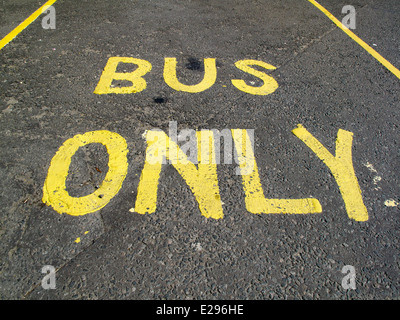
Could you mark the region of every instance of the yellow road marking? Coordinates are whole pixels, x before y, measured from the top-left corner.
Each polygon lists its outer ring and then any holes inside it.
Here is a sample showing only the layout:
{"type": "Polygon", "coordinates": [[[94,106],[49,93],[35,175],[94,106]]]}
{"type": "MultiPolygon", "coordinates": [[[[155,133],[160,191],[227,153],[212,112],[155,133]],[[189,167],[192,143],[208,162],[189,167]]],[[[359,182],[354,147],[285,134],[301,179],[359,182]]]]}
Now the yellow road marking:
{"type": "Polygon", "coordinates": [[[193,93],[198,93],[210,88],[215,82],[217,77],[216,60],[215,58],[204,58],[204,76],[203,80],[199,83],[195,85],[186,85],[179,82],[177,78],[176,70],[177,62],[176,58],[170,57],[165,58],[165,63],[163,76],[165,81],[169,86],[177,91],[181,91],[193,93]]]}
{"type": "Polygon", "coordinates": [[[354,170],[352,158],[352,149],[353,133],[345,130],[339,129],[337,135],[335,157],[314,137],[301,125],[292,131],[292,132],[310,148],[325,164],[331,171],[336,181],[344,201],[349,218],[358,221],[368,221],[368,213],[363,201],[361,192],[356,175],[354,170]]]}
{"type": "Polygon", "coordinates": [[[261,79],[264,83],[261,87],[256,87],[248,86],[244,80],[233,79],[231,82],[236,88],[244,92],[249,93],[255,95],[268,95],[274,92],[278,88],[278,84],[275,79],[268,75],[251,67],[253,65],[259,66],[268,70],[274,70],[277,68],[263,61],[253,60],[240,60],[235,63],[235,65],[238,69],[250,74],[261,79]]]}
{"type": "Polygon", "coordinates": [[[143,214],[156,212],[157,198],[157,194],[162,165],[165,159],[171,160],[173,165],[178,172],[189,186],[199,204],[199,208],[203,216],[207,218],[223,219],[223,211],[218,184],[217,167],[215,163],[215,151],[214,140],[212,131],[204,130],[197,133],[198,157],[198,164],[197,168],[188,158],[175,142],[170,139],[163,131],[151,130],[146,133],[146,138],[148,146],[146,150],[146,159],[139,183],[137,199],[135,205],[135,212],[143,214]]]}
{"type": "Polygon", "coordinates": [[[48,7],[55,3],[58,0],[49,0],[42,6],[38,9],[25,20],[20,24],[0,41],[0,50],[10,42],[21,32],[34,21],[44,12],[48,9],[48,7]]]}
{"type": "MultiPolygon", "coordinates": [[[[80,243],[81,242],[81,238],[79,237],[78,236],[74,242],[76,243],[80,243]]],[[[90,231],[85,231],[84,233],[85,235],[90,231]]]]}
{"type": "Polygon", "coordinates": [[[151,71],[152,67],[151,63],[147,61],[142,59],[138,59],[130,57],[110,57],[102,74],[98,84],[94,92],[96,94],[107,94],[111,93],[122,94],[138,93],[146,89],[147,85],[145,79],[142,77],[146,74],[151,71]],[[129,64],[134,64],[138,66],[138,68],[131,72],[117,72],[117,68],[120,63],[129,64]],[[126,87],[112,87],[113,80],[126,80],[132,83],[131,85],[126,87]]]}
{"type": "Polygon", "coordinates": [[[363,48],[377,60],[390,71],[398,78],[400,79],[400,71],[395,67],[388,61],[361,39],[350,30],[346,27],[336,18],[327,10],[317,2],[314,0],[307,0],[311,3],[321,11],[332,21],[343,31],[363,48]]]}
{"type": "Polygon", "coordinates": [[[238,129],[232,129],[232,134],[234,141],[235,147],[238,153],[239,166],[241,173],[243,186],[245,193],[245,204],[248,211],[254,214],[259,214],[263,213],[268,214],[301,214],[320,213],[323,211],[319,201],[315,198],[293,199],[265,199],[261,182],[259,177],[258,170],[254,154],[249,137],[246,130],[238,129]]]}
{"type": "Polygon", "coordinates": [[[116,133],[104,130],[88,132],[82,135],[79,134],[67,140],[59,149],[51,161],[47,176],[43,188],[43,196],[42,201],[46,204],[52,206],[54,210],[61,214],[66,213],[74,216],[83,215],[100,210],[119,192],[128,170],[127,155],[128,152],[126,140],[121,136],[116,133]],[[71,197],[66,189],[66,179],[68,175],[72,157],[76,153],[79,148],[92,143],[98,143],[103,144],[106,148],[109,156],[108,171],[102,183],[98,189],[91,194],[80,197],[71,197]]]}

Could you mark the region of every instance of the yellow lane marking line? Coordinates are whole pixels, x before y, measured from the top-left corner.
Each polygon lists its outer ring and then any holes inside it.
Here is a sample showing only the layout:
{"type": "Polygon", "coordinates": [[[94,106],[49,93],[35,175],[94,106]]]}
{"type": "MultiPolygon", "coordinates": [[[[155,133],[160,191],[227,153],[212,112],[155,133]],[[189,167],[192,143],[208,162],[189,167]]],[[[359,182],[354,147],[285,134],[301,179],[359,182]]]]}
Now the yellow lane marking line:
{"type": "Polygon", "coordinates": [[[317,2],[314,0],[307,0],[311,3],[321,11],[332,21],[343,31],[363,48],[377,60],[390,71],[398,78],[400,79],[400,71],[395,67],[388,61],[377,52],[361,39],[350,30],[346,27],[336,18],[327,10],[317,2]]]}
{"type": "Polygon", "coordinates": [[[47,11],[48,7],[55,3],[58,0],[49,0],[26,19],[7,35],[2,39],[0,41],[0,50],[4,47],[10,42],[21,32],[34,21],[44,12],[47,11]]]}

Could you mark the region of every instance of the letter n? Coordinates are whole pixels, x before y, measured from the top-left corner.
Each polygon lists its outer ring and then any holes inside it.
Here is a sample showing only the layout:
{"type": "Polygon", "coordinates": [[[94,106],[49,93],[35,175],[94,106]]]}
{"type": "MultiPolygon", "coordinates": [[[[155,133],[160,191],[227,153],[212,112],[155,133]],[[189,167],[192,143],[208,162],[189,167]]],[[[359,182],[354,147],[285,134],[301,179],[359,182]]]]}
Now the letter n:
{"type": "Polygon", "coordinates": [[[217,173],[217,167],[215,163],[215,154],[214,139],[212,131],[208,130],[203,130],[196,133],[197,137],[197,144],[198,166],[188,160],[187,156],[163,131],[155,130],[151,130],[146,133],[147,146],[145,163],[142,172],[138,188],[138,193],[135,205],[135,211],[141,214],[152,213],[156,211],[158,185],[162,166],[166,162],[164,158],[168,158],[170,162],[188,185],[193,193],[198,203],[202,216],[218,219],[223,218],[222,204],[220,198],[217,173]]]}

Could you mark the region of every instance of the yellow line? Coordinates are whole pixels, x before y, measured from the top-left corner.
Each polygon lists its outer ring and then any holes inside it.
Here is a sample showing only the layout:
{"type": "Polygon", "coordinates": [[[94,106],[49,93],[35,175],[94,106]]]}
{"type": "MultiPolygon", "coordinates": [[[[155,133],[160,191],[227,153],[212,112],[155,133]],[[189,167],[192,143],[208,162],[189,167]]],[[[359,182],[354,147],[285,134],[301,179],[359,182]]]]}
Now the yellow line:
{"type": "Polygon", "coordinates": [[[321,11],[352,39],[356,42],[370,54],[390,71],[398,78],[400,79],[400,71],[395,67],[388,61],[377,52],[361,39],[346,27],[327,10],[317,2],[314,0],[307,0],[311,3],[321,11]]]}
{"type": "Polygon", "coordinates": [[[1,40],[0,41],[0,50],[4,47],[10,42],[21,32],[34,21],[44,12],[48,9],[48,7],[55,3],[58,0],[49,0],[32,14],[24,21],[20,24],[12,31],[1,40]]]}

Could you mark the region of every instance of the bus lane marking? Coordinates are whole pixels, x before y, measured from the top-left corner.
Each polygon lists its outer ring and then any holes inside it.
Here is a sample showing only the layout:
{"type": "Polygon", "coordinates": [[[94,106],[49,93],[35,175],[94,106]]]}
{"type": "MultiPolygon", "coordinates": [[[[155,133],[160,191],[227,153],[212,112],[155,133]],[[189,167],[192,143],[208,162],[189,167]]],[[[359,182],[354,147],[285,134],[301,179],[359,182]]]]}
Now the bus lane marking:
{"type": "MultiPolygon", "coordinates": [[[[55,211],[77,216],[95,212],[105,207],[120,190],[128,170],[127,155],[128,151],[125,139],[117,133],[101,130],[77,135],[63,143],[51,161],[47,176],[43,188],[43,202],[52,207],[55,211]],[[90,195],[79,197],[71,197],[66,189],[66,181],[72,156],[82,147],[91,143],[100,143],[106,146],[109,157],[109,169],[100,187],[90,195]]],[[[150,214],[155,212],[157,208],[158,189],[161,170],[168,160],[187,184],[196,199],[201,214],[207,218],[220,219],[224,217],[218,181],[214,130],[203,130],[195,132],[197,152],[197,166],[189,158],[173,138],[160,129],[154,129],[144,132],[147,144],[145,161],[138,187],[135,207],[128,211],[142,214],[150,214]]],[[[238,174],[242,176],[242,184],[245,195],[246,210],[254,214],[303,214],[322,213],[321,203],[316,198],[291,199],[269,199],[265,198],[256,163],[250,135],[251,130],[241,129],[231,129],[231,136],[237,154],[238,174]]],[[[363,201],[360,187],[353,167],[352,152],[353,133],[342,129],[338,129],[335,155],[333,155],[310,133],[301,124],[291,132],[310,148],[313,153],[329,168],[339,188],[349,218],[361,222],[368,220],[368,213],[363,201]]]]}

